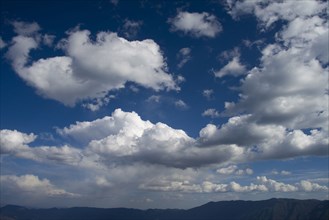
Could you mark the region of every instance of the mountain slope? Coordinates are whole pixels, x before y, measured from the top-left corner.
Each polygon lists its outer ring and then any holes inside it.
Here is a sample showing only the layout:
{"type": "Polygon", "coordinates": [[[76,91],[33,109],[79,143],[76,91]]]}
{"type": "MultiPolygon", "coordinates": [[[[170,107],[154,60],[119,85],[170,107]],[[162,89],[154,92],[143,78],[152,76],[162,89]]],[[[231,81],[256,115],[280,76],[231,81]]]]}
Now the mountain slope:
{"type": "Polygon", "coordinates": [[[23,207],[10,205],[0,208],[0,220],[28,220],[32,219],[45,220],[85,220],[89,219],[98,220],[125,220],[129,219],[148,220],[211,220],[227,219],[236,220],[241,219],[245,220],[270,219],[290,220],[297,219],[313,219],[325,220],[329,219],[329,201],[309,200],[279,199],[272,199],[261,201],[230,201],[210,202],[204,205],[187,210],[169,209],[154,209],[144,210],[121,208],[104,209],[98,208],[71,208],[31,209],[23,207]]]}

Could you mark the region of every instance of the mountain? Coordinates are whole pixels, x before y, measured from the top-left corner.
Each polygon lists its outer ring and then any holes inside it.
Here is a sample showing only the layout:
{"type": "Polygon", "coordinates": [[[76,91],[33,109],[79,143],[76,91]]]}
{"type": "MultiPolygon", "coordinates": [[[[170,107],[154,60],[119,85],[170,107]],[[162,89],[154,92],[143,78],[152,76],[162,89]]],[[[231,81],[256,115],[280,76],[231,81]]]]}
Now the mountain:
{"type": "Polygon", "coordinates": [[[173,209],[155,209],[143,210],[123,208],[112,208],[108,209],[98,208],[86,208],[82,207],[76,208],[63,208],[35,209],[27,208],[19,206],[9,205],[0,208],[0,220],[35,220],[33,219],[43,220],[127,220],[131,219],[142,220],[228,220],[226,219],[235,220],[241,219],[246,220],[259,220],[263,219],[282,220],[291,220],[295,219],[304,220],[329,220],[329,201],[284,199],[270,199],[262,201],[230,201],[210,202],[204,205],[187,210],[173,209]]]}

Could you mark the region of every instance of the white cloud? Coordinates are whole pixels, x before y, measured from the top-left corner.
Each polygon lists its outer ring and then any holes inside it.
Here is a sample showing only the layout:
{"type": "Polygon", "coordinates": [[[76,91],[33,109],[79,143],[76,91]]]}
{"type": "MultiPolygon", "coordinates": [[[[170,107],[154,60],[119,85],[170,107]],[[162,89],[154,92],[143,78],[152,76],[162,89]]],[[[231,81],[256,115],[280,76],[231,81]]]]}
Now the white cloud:
{"type": "Polygon", "coordinates": [[[202,95],[208,99],[209,100],[211,100],[214,93],[215,92],[211,89],[205,89],[204,91],[203,89],[202,95]]]}
{"type": "Polygon", "coordinates": [[[169,21],[172,24],[171,29],[174,31],[181,31],[185,33],[185,34],[189,34],[195,37],[211,37],[211,38],[215,37],[218,33],[222,31],[222,27],[221,25],[215,16],[210,14],[206,12],[198,13],[182,12],[181,10],[174,18],[170,18],[169,21]]]}
{"type": "Polygon", "coordinates": [[[217,77],[223,77],[227,75],[231,75],[236,77],[240,75],[243,75],[247,73],[246,71],[246,67],[242,64],[241,65],[239,57],[234,57],[233,59],[222,68],[218,71],[214,72],[214,75],[217,77]]]}
{"type": "Polygon", "coordinates": [[[1,154],[5,154],[14,153],[25,149],[28,148],[27,145],[35,140],[37,136],[36,137],[33,133],[29,134],[26,134],[19,132],[16,130],[11,130],[3,129],[5,130],[0,130],[0,146],[1,146],[0,150],[1,154]]]}
{"type": "Polygon", "coordinates": [[[212,118],[216,118],[220,117],[220,113],[216,110],[213,108],[212,108],[205,110],[202,114],[202,116],[206,117],[207,116],[212,118]]]}
{"type": "Polygon", "coordinates": [[[299,184],[300,189],[306,191],[306,192],[317,191],[328,191],[328,187],[326,186],[319,185],[318,183],[313,183],[309,181],[305,180],[301,180],[299,184]]]}
{"type": "Polygon", "coordinates": [[[325,2],[313,0],[309,1],[282,1],[284,2],[278,0],[265,2],[261,0],[250,1],[246,0],[242,1],[237,1],[227,0],[228,10],[232,17],[237,19],[240,16],[244,14],[254,14],[259,20],[262,25],[267,28],[271,26],[275,22],[282,19],[283,20],[291,21],[297,17],[307,18],[308,17],[319,14],[326,9],[327,5],[325,2]]]}
{"type": "MultiPolygon", "coordinates": [[[[29,174],[20,176],[10,175],[2,175],[0,179],[1,184],[3,191],[7,194],[10,192],[16,194],[14,195],[20,194],[27,195],[30,197],[60,197],[64,198],[71,197],[78,197],[78,194],[71,193],[64,190],[56,187],[47,179],[41,179],[37,176],[29,174]]],[[[19,197],[21,196],[23,195],[19,195],[19,197]]]]}
{"type": "Polygon", "coordinates": [[[177,55],[177,59],[179,59],[180,60],[177,66],[179,67],[177,68],[182,68],[190,59],[191,61],[191,49],[186,47],[187,48],[181,48],[179,51],[177,55]]]}
{"type": "Polygon", "coordinates": [[[191,193],[218,193],[235,192],[239,193],[256,192],[283,192],[287,193],[294,192],[302,192],[321,191],[328,192],[328,187],[324,186],[304,180],[297,183],[291,184],[281,182],[271,179],[269,179],[265,176],[258,176],[256,180],[260,183],[251,183],[248,185],[242,185],[234,181],[227,183],[216,183],[209,181],[204,181],[200,183],[193,183],[187,180],[183,180],[157,179],[152,179],[151,181],[147,181],[138,187],[145,190],[158,191],[169,191],[191,193]]]}
{"type": "Polygon", "coordinates": [[[182,100],[179,100],[175,101],[174,105],[178,108],[184,110],[188,109],[190,107],[182,100]]]}
{"type": "Polygon", "coordinates": [[[12,60],[12,64],[17,74],[30,85],[36,89],[39,94],[45,97],[59,101],[69,106],[73,106],[78,102],[82,100],[104,99],[109,91],[117,89],[124,88],[126,82],[133,82],[147,88],[151,88],[157,91],[165,89],[169,90],[173,89],[175,90],[179,89],[174,81],[173,76],[167,73],[165,62],[159,47],[153,40],[131,41],[118,37],[116,33],[104,32],[98,33],[95,41],[90,41],[90,32],[87,30],[76,30],[69,33],[69,37],[65,41],[65,49],[68,56],[55,57],[36,60],[30,66],[26,66],[30,51],[38,47],[38,40],[33,38],[20,35],[13,38],[13,44],[9,49],[7,57],[12,60]]]}
{"type": "Polygon", "coordinates": [[[217,173],[227,175],[235,174],[238,175],[249,175],[253,174],[253,170],[250,168],[243,169],[239,169],[237,165],[229,165],[231,166],[221,168],[216,170],[217,173]]]}

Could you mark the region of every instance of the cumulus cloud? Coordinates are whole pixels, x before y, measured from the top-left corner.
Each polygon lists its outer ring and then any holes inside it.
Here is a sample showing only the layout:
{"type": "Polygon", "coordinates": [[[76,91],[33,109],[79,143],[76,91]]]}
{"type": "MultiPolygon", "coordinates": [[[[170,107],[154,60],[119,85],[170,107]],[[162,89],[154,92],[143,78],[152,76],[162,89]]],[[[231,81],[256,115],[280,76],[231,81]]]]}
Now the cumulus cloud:
{"type": "Polygon", "coordinates": [[[178,53],[177,55],[177,59],[180,60],[177,66],[179,67],[177,68],[182,68],[190,59],[191,61],[191,49],[187,47],[185,48],[181,48],[178,53]]]}
{"type": "Polygon", "coordinates": [[[216,118],[220,117],[220,113],[215,109],[213,108],[212,108],[205,110],[202,114],[202,116],[206,117],[207,116],[212,118],[216,118]]]}
{"type": "Polygon", "coordinates": [[[12,61],[12,66],[20,77],[25,80],[28,84],[36,89],[39,94],[46,98],[54,99],[68,106],[74,106],[78,101],[85,100],[102,99],[106,97],[108,92],[125,87],[125,82],[133,82],[144,87],[156,90],[175,90],[179,89],[172,75],[167,72],[166,64],[159,46],[153,40],[131,41],[118,37],[116,33],[108,32],[99,32],[96,37],[95,41],[90,40],[91,31],[85,30],[75,30],[70,32],[68,38],[62,41],[64,49],[67,55],[41,59],[34,61],[28,67],[29,55],[30,51],[37,48],[39,44],[39,38],[28,35],[34,31],[40,30],[36,28],[21,28],[16,32],[20,34],[12,39],[13,42],[7,53],[7,57],[12,61]]]}
{"type": "Polygon", "coordinates": [[[291,184],[281,182],[271,179],[269,179],[265,176],[258,176],[257,179],[258,183],[251,183],[248,185],[242,185],[234,181],[227,183],[214,183],[210,181],[204,181],[200,183],[193,183],[187,180],[177,180],[157,179],[153,179],[144,183],[138,187],[145,190],[158,191],[172,191],[190,193],[218,193],[235,192],[239,193],[256,192],[283,192],[287,193],[300,191],[301,192],[322,191],[327,192],[329,187],[324,186],[304,180],[297,183],[291,184]]]}
{"type": "Polygon", "coordinates": [[[261,0],[249,1],[245,0],[243,1],[227,0],[226,3],[229,12],[233,18],[238,19],[241,15],[248,14],[254,14],[259,20],[262,25],[267,28],[271,26],[275,22],[279,20],[285,20],[290,21],[298,17],[306,18],[320,13],[325,10],[327,6],[325,2],[313,0],[311,1],[280,1],[278,0],[265,2],[261,0]]]}
{"type": "Polygon", "coordinates": [[[200,167],[216,163],[221,163],[231,160],[242,155],[243,149],[233,145],[227,145],[210,148],[200,148],[196,140],[188,136],[184,131],[172,128],[165,124],[160,122],[154,124],[149,121],[142,120],[138,114],[134,112],[125,112],[118,108],[109,116],[89,122],[77,122],[76,124],[57,130],[59,134],[68,138],[73,138],[79,141],[83,147],[83,149],[73,147],[68,145],[58,146],[39,146],[31,147],[27,145],[35,139],[33,134],[30,135],[15,131],[7,130],[1,132],[5,134],[8,133],[6,138],[2,139],[1,147],[6,151],[4,153],[19,157],[33,160],[41,162],[51,163],[55,162],[75,166],[87,167],[102,166],[111,166],[117,164],[133,164],[138,163],[160,165],[168,167],[186,168],[189,167],[200,167]],[[15,135],[20,137],[20,139],[14,139],[15,135]]]}
{"type": "Polygon", "coordinates": [[[220,78],[223,77],[227,75],[231,75],[237,77],[237,76],[246,74],[246,67],[242,64],[241,63],[239,57],[234,57],[233,59],[222,68],[219,70],[214,72],[214,74],[215,76],[220,78]]]}
{"type": "Polygon", "coordinates": [[[32,133],[31,134],[27,134],[14,130],[8,130],[0,130],[1,140],[0,138],[1,154],[7,154],[22,158],[33,160],[41,162],[52,162],[68,164],[78,164],[82,159],[82,155],[79,149],[74,148],[66,145],[60,147],[52,146],[47,146],[31,147],[27,144],[34,142],[37,136],[32,133]]]}
{"type": "Polygon", "coordinates": [[[171,30],[176,31],[181,31],[185,33],[183,34],[188,34],[195,37],[207,37],[214,38],[218,33],[222,31],[222,27],[220,23],[215,16],[206,12],[198,13],[193,13],[180,11],[176,16],[177,17],[171,18],[169,19],[169,23],[171,23],[171,30]]]}
{"type": "Polygon", "coordinates": [[[21,194],[27,195],[30,197],[60,197],[64,198],[71,197],[78,197],[78,194],[68,192],[63,189],[58,188],[51,183],[48,179],[41,179],[37,176],[29,174],[20,176],[10,175],[2,175],[0,179],[1,185],[3,190],[1,191],[6,194],[11,193],[15,193],[16,196],[18,192],[21,194]]]}

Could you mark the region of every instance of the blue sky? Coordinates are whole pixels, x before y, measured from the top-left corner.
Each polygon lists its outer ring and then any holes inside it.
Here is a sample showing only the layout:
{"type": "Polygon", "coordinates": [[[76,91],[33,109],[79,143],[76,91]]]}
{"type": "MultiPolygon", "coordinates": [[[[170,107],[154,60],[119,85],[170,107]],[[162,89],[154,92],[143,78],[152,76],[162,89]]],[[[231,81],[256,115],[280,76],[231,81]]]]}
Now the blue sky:
{"type": "Polygon", "coordinates": [[[328,36],[327,3],[323,1],[274,1],[263,3],[259,1],[134,1],[130,0],[76,1],[6,1],[1,1],[1,140],[1,205],[10,204],[26,205],[35,207],[72,206],[155,208],[188,208],[211,201],[239,199],[256,200],[276,197],[328,199],[328,36]]]}

